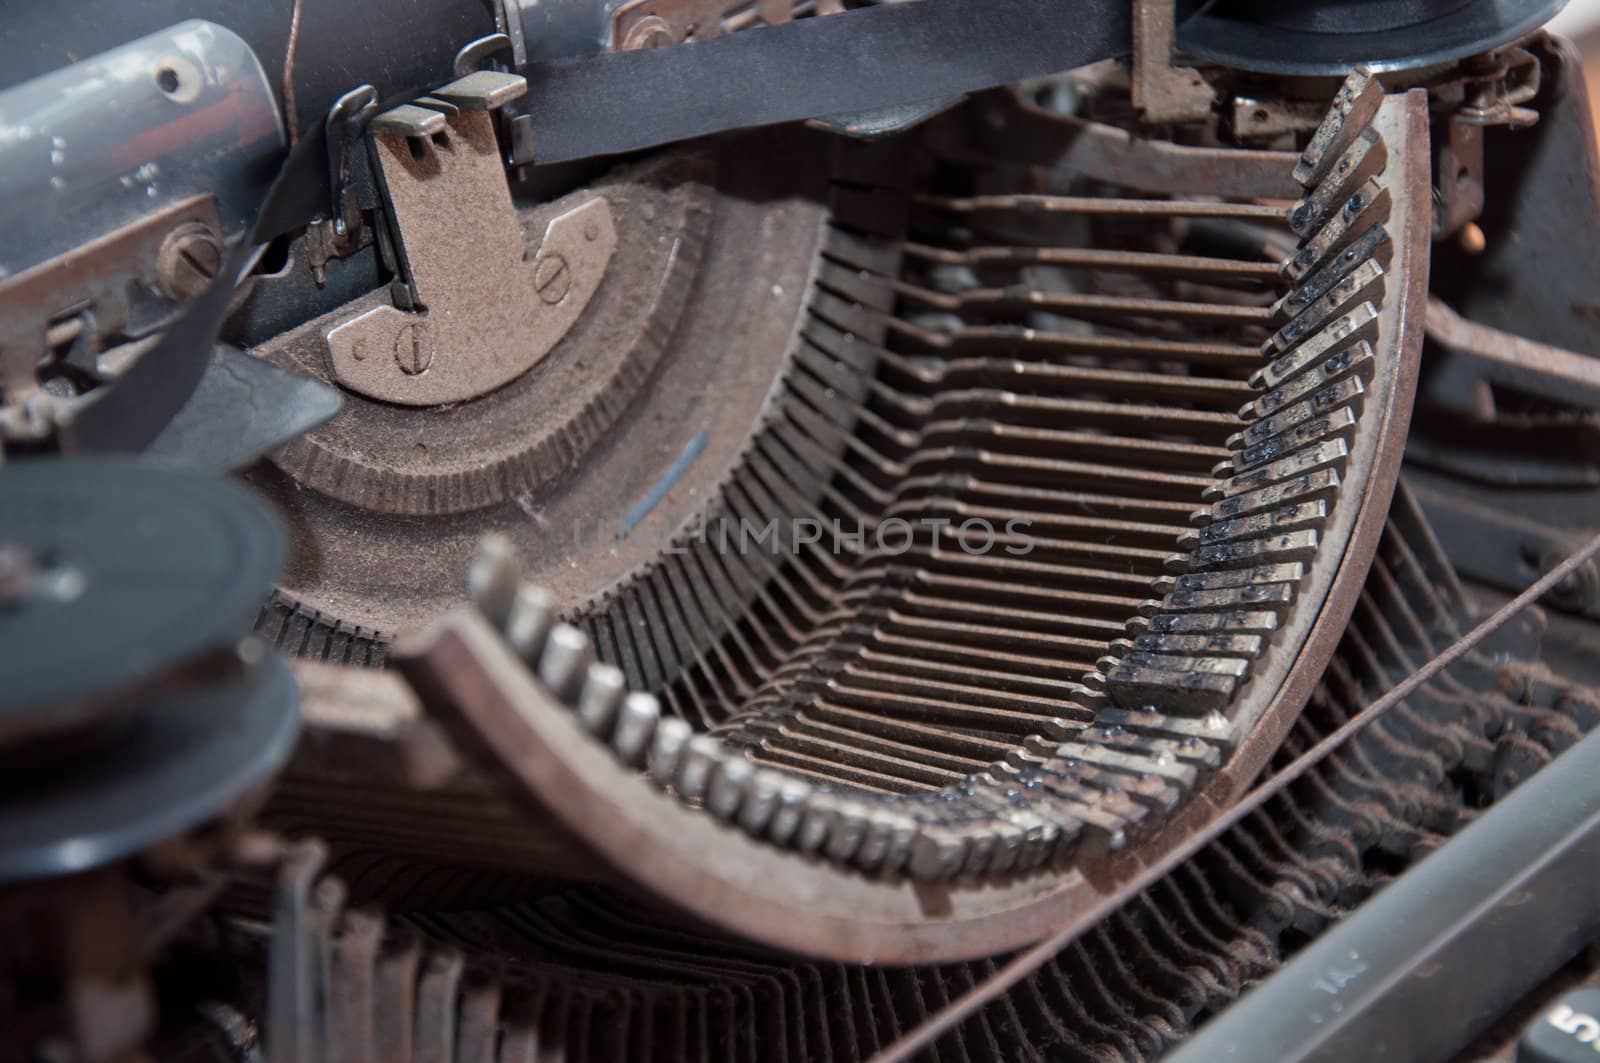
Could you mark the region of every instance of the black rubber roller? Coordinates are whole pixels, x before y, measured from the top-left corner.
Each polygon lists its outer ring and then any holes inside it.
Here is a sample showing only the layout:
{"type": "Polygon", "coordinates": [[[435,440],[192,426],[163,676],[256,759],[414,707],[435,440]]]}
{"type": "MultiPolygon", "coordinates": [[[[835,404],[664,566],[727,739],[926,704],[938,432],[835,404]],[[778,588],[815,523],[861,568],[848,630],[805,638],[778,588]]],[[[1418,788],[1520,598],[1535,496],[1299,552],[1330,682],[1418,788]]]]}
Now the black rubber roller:
{"type": "Polygon", "coordinates": [[[115,695],[189,662],[211,648],[228,645],[248,631],[284,560],[284,535],[266,504],[238,484],[193,472],[153,466],[123,457],[32,458],[0,465],[0,677],[0,741],[74,722],[74,708],[114,700],[115,695]]]}
{"type": "Polygon", "coordinates": [[[1497,49],[1538,29],[1565,5],[1566,0],[1300,0],[1291,4],[1278,0],[1192,0],[1188,18],[1181,16],[1175,40],[1181,52],[1196,59],[1226,67],[1270,74],[1300,76],[1346,76],[1357,64],[1377,72],[1422,68],[1497,49]]]}
{"type": "Polygon", "coordinates": [[[298,694],[292,675],[281,658],[264,653],[241,680],[187,690],[123,714],[88,733],[74,736],[77,754],[69,763],[41,762],[26,745],[0,751],[0,884],[75,873],[114,862],[211,820],[278,770],[292,751],[299,724],[298,694]]]}

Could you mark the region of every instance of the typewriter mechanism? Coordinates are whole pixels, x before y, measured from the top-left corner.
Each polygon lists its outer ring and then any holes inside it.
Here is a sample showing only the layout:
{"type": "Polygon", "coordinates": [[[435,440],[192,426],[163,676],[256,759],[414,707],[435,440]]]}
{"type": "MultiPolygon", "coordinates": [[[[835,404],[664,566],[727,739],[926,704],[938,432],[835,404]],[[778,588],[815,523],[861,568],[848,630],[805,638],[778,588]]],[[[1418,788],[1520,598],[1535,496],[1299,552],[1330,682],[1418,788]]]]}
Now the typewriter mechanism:
{"type": "Polygon", "coordinates": [[[1547,29],[1558,0],[459,0],[38,4],[0,14],[0,1052],[0,1060],[518,1063],[599,1060],[1568,1059],[1600,1042],[1600,820],[1600,360],[1600,165],[1579,50],[1547,29]]]}

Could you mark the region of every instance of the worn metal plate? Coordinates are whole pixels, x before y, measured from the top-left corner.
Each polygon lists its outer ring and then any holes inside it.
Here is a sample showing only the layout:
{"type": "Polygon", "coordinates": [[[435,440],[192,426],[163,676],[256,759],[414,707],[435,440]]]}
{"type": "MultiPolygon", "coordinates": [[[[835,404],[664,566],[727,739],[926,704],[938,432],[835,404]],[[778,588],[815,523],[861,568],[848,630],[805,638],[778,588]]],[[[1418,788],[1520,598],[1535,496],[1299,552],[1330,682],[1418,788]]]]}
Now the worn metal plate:
{"type": "Polygon", "coordinates": [[[415,310],[380,305],[326,332],[331,368],[337,382],[360,393],[402,405],[431,406],[467,400],[509,383],[543,358],[575,322],[597,290],[618,241],[609,205],[596,196],[550,222],[536,253],[525,255],[524,240],[500,161],[491,116],[485,111],[463,111],[449,118],[429,110],[444,129],[426,136],[376,135],[376,152],[415,310]]]}

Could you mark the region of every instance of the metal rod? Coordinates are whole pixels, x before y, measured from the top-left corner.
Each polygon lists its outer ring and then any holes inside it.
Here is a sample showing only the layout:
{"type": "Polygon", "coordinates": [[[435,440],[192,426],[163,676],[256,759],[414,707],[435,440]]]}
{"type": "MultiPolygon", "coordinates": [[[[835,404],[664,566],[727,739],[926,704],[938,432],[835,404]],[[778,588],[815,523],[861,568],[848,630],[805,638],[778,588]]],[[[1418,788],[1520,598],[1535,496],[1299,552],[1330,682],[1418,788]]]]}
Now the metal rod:
{"type": "Polygon", "coordinates": [[[1593,408],[1595,398],[1600,396],[1600,363],[1594,358],[1467,320],[1438,298],[1430,298],[1427,309],[1426,330],[1429,336],[1446,346],[1482,359],[1508,372],[1506,381],[1563,401],[1580,401],[1593,408]],[[1574,389],[1584,394],[1574,395],[1574,389]]]}
{"type": "Polygon", "coordinates": [[[929,194],[913,195],[913,202],[921,206],[957,213],[1005,211],[1037,211],[1043,213],[1055,213],[1152,217],[1223,218],[1287,222],[1288,208],[1273,204],[1223,202],[1212,200],[1170,200],[1025,194],[983,195],[968,197],[952,197],[929,194]]]}
{"type": "Polygon", "coordinates": [[[1029,975],[1084,934],[1284,790],[1352,737],[1452,664],[1600,552],[1600,535],[1595,536],[1576,552],[1345,723],[1203,829],[1191,835],[1092,906],[1069,927],[1016,955],[985,982],[966,992],[872,1058],[873,1063],[894,1063],[911,1057],[1029,975]]]}

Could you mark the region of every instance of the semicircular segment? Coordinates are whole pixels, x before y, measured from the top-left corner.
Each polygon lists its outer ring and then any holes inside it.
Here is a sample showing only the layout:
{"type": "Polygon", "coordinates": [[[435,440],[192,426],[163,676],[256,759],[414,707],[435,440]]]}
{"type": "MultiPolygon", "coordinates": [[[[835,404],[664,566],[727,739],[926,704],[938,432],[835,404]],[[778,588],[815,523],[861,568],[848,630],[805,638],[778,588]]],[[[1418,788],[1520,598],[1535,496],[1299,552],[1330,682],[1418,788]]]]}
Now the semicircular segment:
{"type": "Polygon", "coordinates": [[[1197,164],[1183,197],[1009,194],[916,196],[896,273],[875,272],[851,247],[883,238],[839,230],[820,278],[800,381],[789,380],[745,493],[781,510],[788,477],[827,475],[820,502],[787,516],[860,521],[867,534],[841,555],[816,542],[781,541],[783,554],[709,554],[663,581],[650,609],[679,618],[718,616],[726,634],[711,646],[687,637],[676,677],[651,694],[627,692],[652,639],[674,641],[673,623],[607,624],[613,664],[598,660],[590,632],[557,622],[548,598],[522,587],[505,558],[479,570],[477,604],[398,647],[397,662],[431,707],[451,713],[533,801],[627,875],[707,920],[782,946],[841,959],[918,962],[995,953],[1067,921],[1133,862],[1170,844],[1247,786],[1292,725],[1352,612],[1394,492],[1419,358],[1430,220],[1425,97],[1392,95],[1354,74],[1294,171],[1302,199],[1242,202],[1206,193],[1208,166],[1197,164]],[[1195,252],[1195,246],[1239,240],[1288,249],[1279,263],[1195,252]],[[960,538],[972,521],[1002,527],[979,552],[960,538]],[[852,323],[868,323],[886,339],[864,356],[852,323]],[[894,519],[913,530],[892,548],[876,533],[894,519]],[[733,570],[758,584],[748,596],[726,591],[733,570]]]}

